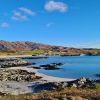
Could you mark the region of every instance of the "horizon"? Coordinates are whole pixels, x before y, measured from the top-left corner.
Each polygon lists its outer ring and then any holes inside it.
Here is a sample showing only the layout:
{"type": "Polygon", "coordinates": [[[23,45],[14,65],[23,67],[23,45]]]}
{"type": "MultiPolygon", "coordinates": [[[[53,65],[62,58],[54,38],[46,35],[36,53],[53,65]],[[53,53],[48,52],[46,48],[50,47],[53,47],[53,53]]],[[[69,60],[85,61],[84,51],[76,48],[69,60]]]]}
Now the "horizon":
{"type": "Polygon", "coordinates": [[[99,17],[100,19],[100,5],[99,7],[100,1],[98,0],[80,0],[82,1],[78,0],[74,1],[75,0],[45,0],[39,1],[41,0],[36,1],[32,0],[31,1],[25,0],[27,1],[21,0],[22,1],[14,0],[1,0],[0,7],[0,31],[1,35],[0,36],[0,40],[11,41],[29,41],[52,45],[63,46],[67,47],[82,48],[96,48],[100,49],[100,38],[99,40],[100,34],[99,35],[100,31],[99,29],[100,23],[99,17]]]}

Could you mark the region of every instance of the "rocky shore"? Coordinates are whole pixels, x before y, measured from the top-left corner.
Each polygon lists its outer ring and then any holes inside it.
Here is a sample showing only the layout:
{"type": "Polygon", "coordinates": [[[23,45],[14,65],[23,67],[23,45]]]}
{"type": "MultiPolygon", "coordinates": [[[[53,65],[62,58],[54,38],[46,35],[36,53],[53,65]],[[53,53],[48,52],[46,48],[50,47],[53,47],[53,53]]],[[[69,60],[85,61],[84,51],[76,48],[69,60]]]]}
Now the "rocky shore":
{"type": "Polygon", "coordinates": [[[0,68],[5,68],[19,66],[25,66],[33,64],[31,63],[26,61],[16,58],[0,58],[0,68]]]}
{"type": "Polygon", "coordinates": [[[44,90],[49,91],[55,90],[57,91],[61,90],[65,88],[85,88],[94,89],[99,87],[96,85],[100,85],[100,80],[91,80],[87,78],[83,77],[79,79],[75,79],[59,78],[45,75],[41,73],[38,73],[38,70],[33,68],[21,67],[11,67],[13,68],[2,69],[2,71],[0,73],[0,92],[8,94],[9,93],[15,95],[29,93],[34,93],[44,91],[44,90]],[[4,74],[4,78],[3,76],[4,74]]]}
{"type": "Polygon", "coordinates": [[[0,81],[11,81],[24,82],[30,82],[43,78],[40,76],[35,75],[35,73],[33,72],[29,72],[25,70],[17,69],[16,70],[12,69],[1,69],[0,72],[0,81]]]}
{"type": "MultiPolygon", "coordinates": [[[[74,80],[75,81],[70,81],[66,82],[68,81],[58,82],[50,82],[42,84],[37,85],[34,90],[36,91],[34,92],[41,92],[39,91],[50,90],[48,91],[55,90],[61,90],[67,87],[68,89],[68,87],[73,88],[88,88],[92,89],[95,88],[96,90],[96,86],[97,84],[100,85],[100,81],[93,80],[87,79],[89,78],[82,77],[82,78],[74,80]]],[[[100,87],[99,88],[100,90],[100,87]]]]}
{"type": "Polygon", "coordinates": [[[42,67],[46,70],[57,70],[62,68],[57,67],[63,65],[65,63],[60,62],[58,63],[53,63],[42,65],[39,66],[42,67]]]}

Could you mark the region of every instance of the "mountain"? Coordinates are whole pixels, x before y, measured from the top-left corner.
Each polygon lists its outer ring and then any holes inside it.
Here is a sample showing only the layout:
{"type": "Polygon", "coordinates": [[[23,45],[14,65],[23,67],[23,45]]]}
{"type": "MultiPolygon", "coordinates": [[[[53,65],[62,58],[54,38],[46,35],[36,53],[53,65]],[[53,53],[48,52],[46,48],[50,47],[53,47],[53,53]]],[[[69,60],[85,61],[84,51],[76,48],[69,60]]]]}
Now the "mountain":
{"type": "Polygon", "coordinates": [[[53,51],[57,52],[55,51],[62,52],[63,52],[67,55],[78,55],[82,54],[91,55],[100,55],[100,49],[87,48],[86,50],[86,48],[82,49],[81,47],[81,49],[77,48],[72,48],[60,46],[55,46],[44,44],[33,42],[26,41],[22,42],[20,41],[12,42],[0,40],[0,51],[25,51],[29,50],[27,51],[34,50],[44,50],[53,51]]]}
{"type": "Polygon", "coordinates": [[[53,46],[39,43],[26,41],[25,42],[15,41],[17,42],[12,42],[0,40],[0,50],[8,50],[17,51],[30,50],[46,50],[59,51],[65,49],[66,49],[66,47],[58,46],[53,46]]]}

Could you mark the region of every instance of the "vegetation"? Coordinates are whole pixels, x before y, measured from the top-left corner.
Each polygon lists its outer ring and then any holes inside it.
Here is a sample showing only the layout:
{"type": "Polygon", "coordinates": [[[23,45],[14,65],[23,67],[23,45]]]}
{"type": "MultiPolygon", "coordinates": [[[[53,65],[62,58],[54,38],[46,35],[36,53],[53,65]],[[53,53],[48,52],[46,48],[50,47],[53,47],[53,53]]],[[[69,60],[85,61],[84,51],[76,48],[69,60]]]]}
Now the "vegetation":
{"type": "Polygon", "coordinates": [[[62,53],[58,52],[57,52],[45,50],[34,50],[30,51],[0,51],[0,56],[6,56],[19,55],[39,55],[44,54],[55,55],[56,54],[57,55],[62,53]]]}
{"type": "Polygon", "coordinates": [[[73,54],[80,54],[82,53],[87,55],[90,55],[91,56],[91,55],[100,55],[100,49],[83,49],[83,50],[79,49],[79,50],[77,49],[76,50],[73,49],[73,50],[69,50],[69,51],[57,51],[55,50],[55,51],[53,50],[52,52],[51,50],[25,50],[26,51],[2,50],[0,51],[0,56],[12,56],[12,55],[41,55],[41,54],[48,54],[48,55],[64,55],[64,54],[66,55],[66,54],[69,54],[70,55],[72,54],[73,55],[73,54]],[[78,51],[77,50],[78,50],[78,51]]]}
{"type": "Polygon", "coordinates": [[[57,90],[53,91],[42,91],[41,93],[29,94],[16,96],[10,95],[4,96],[0,98],[0,100],[85,100],[82,98],[85,98],[87,100],[100,100],[100,90],[88,89],[84,89],[70,88],[65,88],[65,89],[58,91],[57,90]]]}
{"type": "Polygon", "coordinates": [[[100,90],[100,84],[98,83],[95,84],[90,87],[87,87],[93,89],[100,90]]]}

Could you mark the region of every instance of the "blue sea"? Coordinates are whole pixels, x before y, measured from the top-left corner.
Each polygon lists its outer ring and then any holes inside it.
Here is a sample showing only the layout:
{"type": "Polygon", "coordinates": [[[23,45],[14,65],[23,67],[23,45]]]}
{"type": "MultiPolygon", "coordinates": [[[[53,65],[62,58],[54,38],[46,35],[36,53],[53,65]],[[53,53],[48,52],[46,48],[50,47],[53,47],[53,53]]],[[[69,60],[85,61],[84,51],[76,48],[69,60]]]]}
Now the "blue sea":
{"type": "Polygon", "coordinates": [[[39,69],[39,72],[42,73],[43,73],[47,75],[59,77],[66,78],[73,78],[77,79],[75,78],[85,77],[93,79],[100,79],[100,78],[96,77],[95,74],[100,74],[100,56],[63,56],[65,57],[57,56],[50,56],[49,58],[43,59],[26,59],[30,62],[34,62],[37,64],[34,66],[39,66],[43,64],[47,64],[59,62],[63,62],[65,64],[61,66],[57,66],[62,69],[58,70],[45,70],[42,68],[43,69],[39,69]]]}

